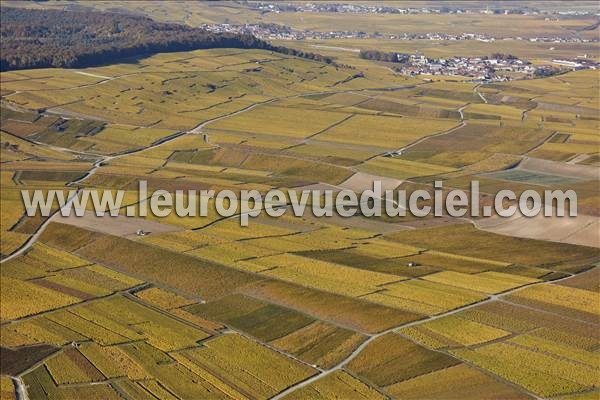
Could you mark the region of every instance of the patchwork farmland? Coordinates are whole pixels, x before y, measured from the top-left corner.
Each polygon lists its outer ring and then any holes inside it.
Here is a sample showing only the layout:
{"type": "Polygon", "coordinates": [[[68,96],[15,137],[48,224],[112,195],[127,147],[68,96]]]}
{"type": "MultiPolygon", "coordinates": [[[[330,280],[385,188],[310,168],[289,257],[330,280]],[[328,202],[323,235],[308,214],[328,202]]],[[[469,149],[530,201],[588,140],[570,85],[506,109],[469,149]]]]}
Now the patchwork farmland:
{"type": "MultiPolygon", "coordinates": [[[[354,53],[338,49],[334,64],[265,49],[221,48],[147,54],[132,60],[76,69],[60,68],[27,69],[1,72],[0,267],[1,398],[6,399],[374,399],[593,399],[600,392],[599,186],[599,76],[597,70],[572,71],[549,77],[480,84],[459,78],[399,75],[385,62],[361,59],[354,53]],[[433,181],[442,181],[445,189],[470,189],[470,181],[478,180],[484,205],[500,190],[576,190],[579,214],[576,219],[542,218],[364,217],[258,216],[245,229],[236,218],[220,217],[212,200],[204,217],[127,216],[127,208],[139,209],[138,181],[147,180],[149,191],[226,190],[324,188],[362,192],[379,179],[389,191],[432,190],[433,181]],[[82,217],[60,215],[59,203],[48,204],[51,216],[27,216],[21,190],[68,193],[72,190],[125,191],[118,217],[95,216],[90,205],[82,217]]],[[[198,18],[197,9],[237,19],[240,4],[208,6],[201,2],[189,9],[188,22],[198,18]]],[[[151,3],[145,13],[183,18],[172,5],[151,3]]],[[[311,45],[309,41],[298,41],[299,49],[311,45]]]]}

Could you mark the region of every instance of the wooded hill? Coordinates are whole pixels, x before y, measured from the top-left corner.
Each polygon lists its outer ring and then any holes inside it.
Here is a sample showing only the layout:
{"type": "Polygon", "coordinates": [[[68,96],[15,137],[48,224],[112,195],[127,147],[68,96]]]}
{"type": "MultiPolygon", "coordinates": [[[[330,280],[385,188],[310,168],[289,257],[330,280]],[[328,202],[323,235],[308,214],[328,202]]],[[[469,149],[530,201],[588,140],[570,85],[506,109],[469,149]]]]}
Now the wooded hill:
{"type": "Polygon", "coordinates": [[[334,60],[312,53],[305,53],[292,49],[274,46],[251,35],[243,34],[213,33],[200,29],[177,24],[155,22],[151,19],[144,17],[124,14],[82,11],[36,10],[2,7],[0,32],[1,44],[0,71],[21,69],[59,67],[78,68],[110,63],[126,58],[162,52],[188,51],[198,49],[223,48],[265,49],[325,62],[332,64],[334,60]]]}

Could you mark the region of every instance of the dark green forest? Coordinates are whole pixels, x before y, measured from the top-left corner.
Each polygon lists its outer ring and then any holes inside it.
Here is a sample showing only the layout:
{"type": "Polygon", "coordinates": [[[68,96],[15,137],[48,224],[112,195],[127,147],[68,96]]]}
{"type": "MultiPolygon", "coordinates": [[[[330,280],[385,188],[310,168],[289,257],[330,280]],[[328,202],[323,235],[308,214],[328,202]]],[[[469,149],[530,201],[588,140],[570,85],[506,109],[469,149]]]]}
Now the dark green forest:
{"type": "Polygon", "coordinates": [[[122,14],[85,11],[38,10],[2,7],[0,32],[1,44],[0,70],[61,67],[66,68],[79,68],[100,65],[138,56],[162,52],[188,51],[197,49],[224,48],[263,49],[334,64],[332,59],[318,54],[301,52],[294,49],[272,45],[251,35],[243,34],[213,33],[200,29],[177,24],[156,22],[146,17],[122,14]]]}

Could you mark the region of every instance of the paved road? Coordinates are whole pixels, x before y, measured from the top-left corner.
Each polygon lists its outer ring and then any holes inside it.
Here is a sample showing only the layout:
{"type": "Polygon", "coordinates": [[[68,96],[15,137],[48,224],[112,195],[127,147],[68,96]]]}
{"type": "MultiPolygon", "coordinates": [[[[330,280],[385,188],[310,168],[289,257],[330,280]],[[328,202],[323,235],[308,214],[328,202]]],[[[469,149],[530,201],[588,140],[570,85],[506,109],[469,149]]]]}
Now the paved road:
{"type": "Polygon", "coordinates": [[[479,90],[479,88],[481,85],[482,84],[477,84],[473,89],[474,92],[478,94],[480,98],[484,101],[485,104],[489,104],[488,103],[487,99],[484,96],[479,90]]]}
{"type": "Polygon", "coordinates": [[[29,400],[29,398],[23,381],[22,378],[18,377],[12,377],[12,380],[15,387],[15,396],[16,400],[29,400]]]}

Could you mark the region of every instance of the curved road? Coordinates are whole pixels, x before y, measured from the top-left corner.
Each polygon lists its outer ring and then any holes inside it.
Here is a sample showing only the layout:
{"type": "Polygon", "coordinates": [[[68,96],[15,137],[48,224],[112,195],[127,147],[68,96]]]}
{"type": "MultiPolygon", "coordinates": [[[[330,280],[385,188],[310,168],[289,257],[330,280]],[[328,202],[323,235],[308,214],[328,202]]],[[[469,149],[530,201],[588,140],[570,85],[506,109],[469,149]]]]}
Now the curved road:
{"type": "MultiPolygon", "coordinates": [[[[288,388],[271,398],[271,400],[278,400],[289,394],[318,380],[338,370],[342,369],[355,358],[374,340],[386,334],[405,328],[421,324],[427,322],[435,320],[461,312],[465,310],[495,301],[502,301],[501,297],[511,294],[527,287],[555,283],[572,277],[572,274],[563,278],[551,281],[546,281],[538,282],[508,290],[499,294],[494,294],[483,300],[478,302],[469,304],[446,312],[415,321],[410,322],[393,327],[376,334],[368,335],[368,339],[366,340],[344,359],[333,367],[296,384],[288,388]]],[[[523,388],[519,386],[518,388],[538,400],[539,397],[523,388]]],[[[482,369],[474,365],[470,365],[483,371],[482,369]]],[[[515,384],[507,381],[514,386],[515,384]]]]}
{"type": "Polygon", "coordinates": [[[15,387],[15,396],[16,400],[29,400],[29,398],[27,394],[26,387],[21,377],[11,377],[14,385],[15,387]]]}
{"type": "MultiPolygon", "coordinates": [[[[262,101],[253,103],[243,108],[202,122],[190,130],[180,132],[159,140],[146,147],[130,150],[122,153],[105,156],[100,156],[96,154],[75,151],[67,148],[63,148],[38,142],[33,142],[39,145],[45,146],[59,151],[96,157],[101,157],[98,161],[94,162],[91,169],[81,177],[68,183],[67,187],[80,183],[96,173],[96,171],[108,161],[154,148],[188,134],[200,134],[203,128],[210,124],[223,119],[237,115],[250,110],[258,106],[263,105],[284,99],[302,97],[317,94],[333,94],[357,91],[382,90],[400,90],[414,87],[416,85],[403,85],[387,87],[355,89],[344,89],[340,90],[302,93],[285,96],[277,97],[262,101]]],[[[34,244],[50,221],[62,208],[55,211],[45,222],[40,225],[29,239],[18,249],[10,255],[0,261],[1,264],[24,253],[34,244]]],[[[75,199],[69,198],[65,205],[69,204],[75,199]]],[[[212,145],[216,148],[221,147],[217,145],[212,145]]],[[[116,79],[122,76],[112,77],[116,79]]]]}
{"type": "MultiPolygon", "coordinates": [[[[318,374],[289,387],[273,397],[273,400],[281,399],[286,395],[310,384],[344,367],[355,358],[374,340],[388,333],[401,329],[448,316],[486,303],[499,300],[503,296],[522,289],[522,286],[497,295],[493,295],[482,301],[468,305],[420,320],[399,325],[370,336],[349,355],[332,368],[325,370],[320,370],[318,374]]],[[[160,140],[149,146],[110,156],[102,156],[85,175],[69,183],[70,186],[82,182],[91,176],[108,161],[154,148],[187,134],[200,134],[203,128],[212,123],[250,110],[258,106],[273,102],[283,98],[280,97],[254,103],[239,110],[204,121],[192,129],[171,136],[166,139],[160,140]]],[[[35,232],[25,243],[22,247],[0,262],[4,262],[14,258],[26,252],[37,240],[45,228],[62,208],[53,213],[45,222],[41,224],[35,232]]],[[[24,386],[19,378],[14,378],[17,390],[17,398],[28,399],[24,386]]],[[[404,150],[417,144],[421,141],[435,136],[447,134],[463,126],[464,120],[459,125],[447,131],[434,135],[425,137],[420,140],[406,146],[400,150],[404,150]]],[[[78,189],[73,196],[68,198],[64,207],[71,204],[79,193],[78,189]]],[[[559,280],[534,283],[528,286],[553,283],[571,277],[568,276],[559,280]]],[[[300,94],[286,97],[302,97],[310,94],[300,94]]],[[[487,101],[480,92],[474,89],[486,103],[487,101]]],[[[342,90],[330,93],[345,92],[349,90],[342,90]]],[[[59,148],[63,151],[72,152],[68,149],[59,148]]],[[[55,149],[60,149],[55,146],[49,146],[55,149]]]]}
{"type": "MultiPolygon", "coordinates": [[[[187,134],[199,134],[205,126],[216,121],[236,115],[250,110],[260,105],[266,104],[277,100],[277,98],[254,103],[239,110],[214,118],[205,121],[188,131],[183,131],[178,134],[172,135],[165,139],[160,140],[147,147],[136,149],[115,155],[103,156],[97,161],[93,163],[92,168],[85,174],[81,177],[68,183],[67,186],[71,186],[80,183],[96,173],[96,171],[108,161],[157,147],[187,134]]],[[[37,228],[33,234],[23,245],[10,255],[0,261],[0,263],[6,262],[23,254],[28,251],[39,238],[46,227],[59,212],[64,208],[70,207],[74,200],[79,194],[79,188],[74,194],[69,197],[63,206],[55,211],[37,228]]],[[[68,152],[74,152],[69,149],[38,143],[38,144],[61,151],[68,152]]],[[[77,152],[80,154],[97,157],[97,154],[77,152]]]]}

